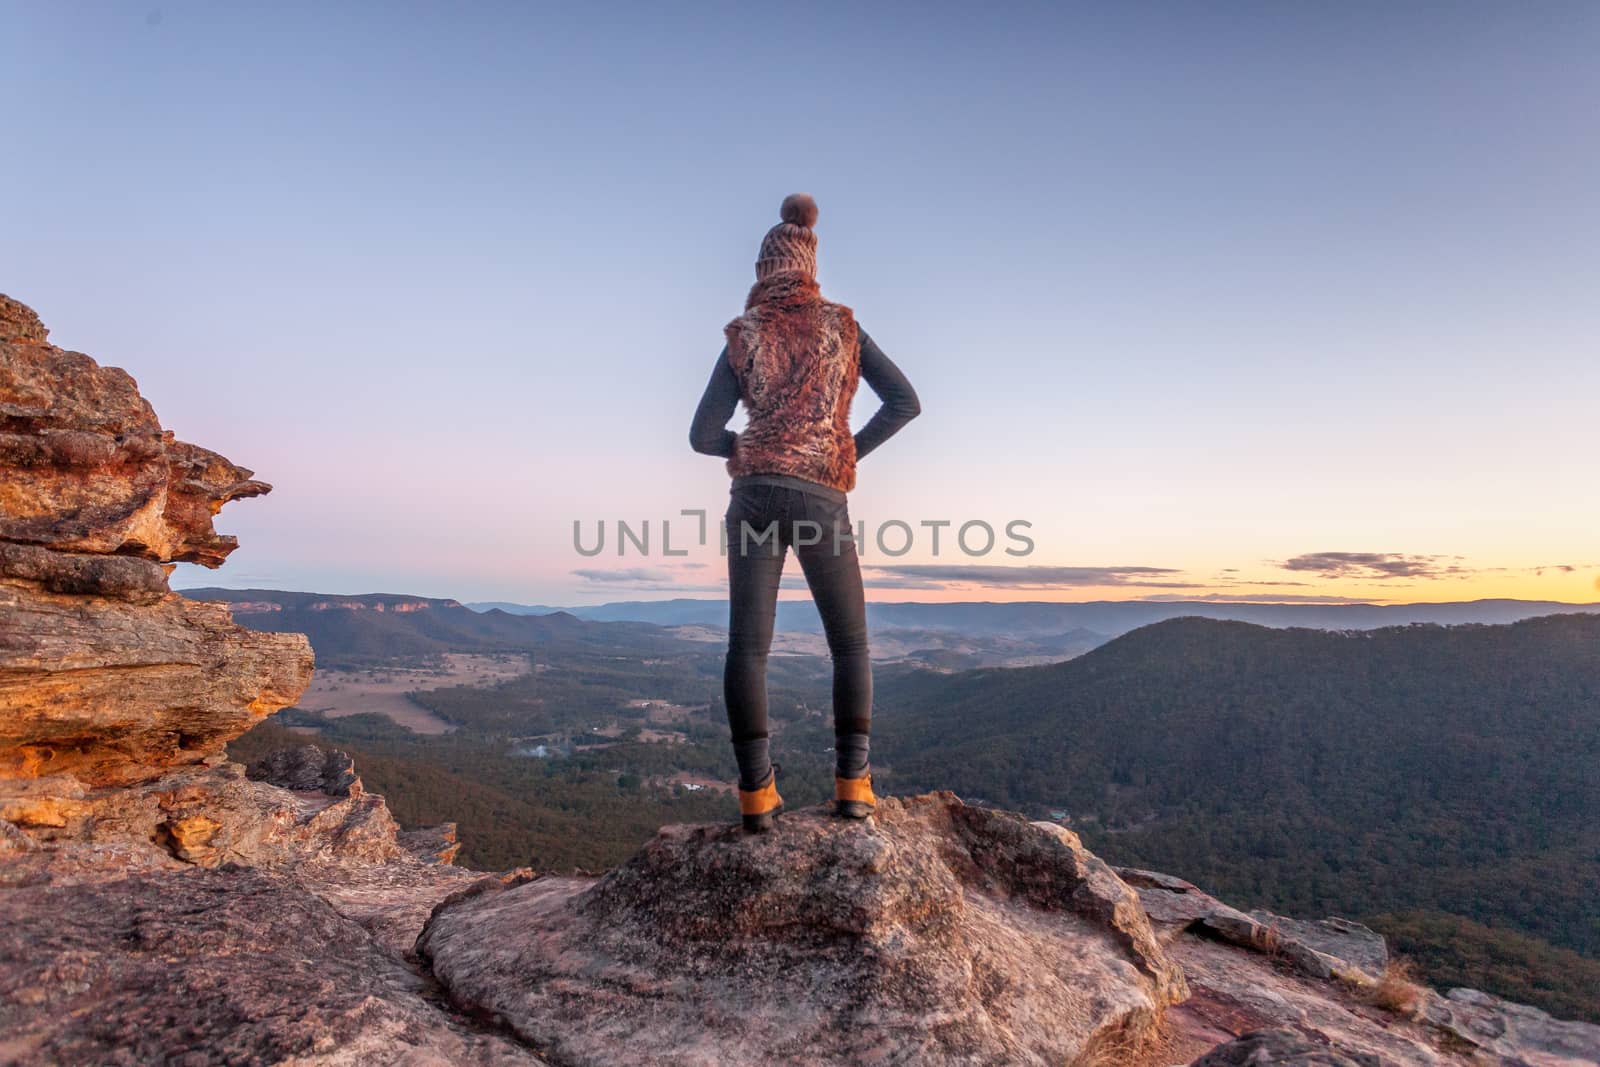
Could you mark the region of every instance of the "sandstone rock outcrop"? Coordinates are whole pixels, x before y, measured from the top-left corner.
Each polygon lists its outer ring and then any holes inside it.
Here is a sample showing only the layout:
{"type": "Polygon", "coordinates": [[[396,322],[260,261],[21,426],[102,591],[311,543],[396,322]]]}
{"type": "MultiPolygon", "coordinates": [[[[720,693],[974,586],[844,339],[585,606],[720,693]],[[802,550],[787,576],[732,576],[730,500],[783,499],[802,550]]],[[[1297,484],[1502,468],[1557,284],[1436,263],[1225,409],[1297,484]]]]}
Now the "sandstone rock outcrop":
{"type": "Polygon", "coordinates": [[[1180,878],[1149,871],[1119,868],[1121,878],[1136,887],[1160,943],[1185,972],[1193,995],[1168,1013],[1170,1047],[1181,1052],[1213,1051],[1193,1060],[1194,1067],[1297,1065],[1381,1067],[1436,1067],[1447,1064],[1503,1064],[1524,1067],[1574,1067],[1600,1062],[1600,1026],[1552,1019],[1546,1013],[1470,990],[1453,990],[1447,995],[1386,975],[1388,955],[1379,934],[1341,918],[1305,923],[1260,911],[1244,914],[1180,878]],[[1402,1011],[1385,1004],[1384,984],[1401,982],[1410,1006],[1402,1011]]]}
{"type": "Polygon", "coordinates": [[[252,782],[224,756],[225,743],[298,697],[310,680],[313,658],[303,635],[258,633],[235,626],[225,605],[193,602],[167,589],[167,569],[178,560],[218,566],[236,543],[212,527],[212,517],[227,501],[270,489],[218,455],[172,439],[126,373],[46,343],[48,333],[30,309],[0,296],[0,809],[6,852],[32,851],[41,842],[56,846],[7,871],[8,879],[41,878],[41,864],[60,878],[113,860],[127,870],[243,863],[274,865],[341,858],[380,863],[405,854],[382,798],[363,795],[349,763],[311,749],[288,758],[299,793],[252,782]],[[315,796],[302,788],[315,760],[315,796]]]}
{"type": "Polygon", "coordinates": [[[50,345],[38,317],[18,302],[0,296],[0,1063],[539,1063],[526,1049],[440,1009],[429,979],[407,957],[430,907],[476,877],[452,867],[453,827],[401,835],[382,798],[363,791],[347,756],[305,747],[265,761],[255,781],[224,755],[227,742],[299,696],[311,678],[312,654],[303,635],[254,633],[234,625],[226,605],[192,602],[168,590],[167,572],[176,561],[219,565],[236,543],[211,527],[221,505],[270,488],[216,454],[172,439],[126,373],[50,345]]]}
{"type": "MultiPolygon", "coordinates": [[[[229,500],[265,493],[271,488],[215,453],[178,441],[164,429],[128,374],[47,343],[48,332],[28,307],[0,295],[0,777],[14,781],[64,775],[86,788],[147,782],[174,768],[219,756],[227,740],[298,697],[311,677],[311,652],[303,636],[259,634],[237,627],[221,605],[196,604],[168,591],[165,566],[182,560],[217,567],[237,543],[213,530],[212,517],[229,500]]],[[[74,798],[61,796],[56,809],[72,809],[74,798]]]]}
{"type": "Polygon", "coordinates": [[[1153,920],[1166,923],[1184,923],[1191,929],[1244,948],[1268,952],[1311,977],[1325,979],[1338,978],[1356,985],[1368,985],[1382,978],[1389,960],[1383,937],[1363,925],[1339,918],[1307,921],[1278,916],[1261,909],[1247,914],[1218,901],[1184,880],[1156,872],[1124,868],[1117,873],[1126,881],[1139,889],[1153,920]]]}
{"type": "Polygon", "coordinates": [[[265,781],[285,789],[306,792],[319,792],[336,797],[360,796],[364,790],[351,758],[342,751],[325,749],[309,743],[297,748],[277,750],[252,763],[246,771],[252,780],[265,781]]]}
{"type": "Polygon", "coordinates": [[[1600,1026],[1554,1018],[1542,1010],[1471,989],[1452,989],[1442,997],[1427,989],[1418,1012],[1422,1021],[1448,1035],[1457,1046],[1471,1049],[1480,1056],[1533,1067],[1575,1067],[1600,1063],[1600,1026]]]}
{"type": "Polygon", "coordinates": [[[17,779],[67,773],[87,786],[123,785],[150,780],[173,768],[221,754],[226,743],[270,713],[294,702],[310,680],[310,649],[302,636],[256,633],[237,626],[224,605],[194,602],[166,592],[154,603],[142,604],[103,595],[54,593],[24,578],[0,576],[0,775],[17,779]]]}
{"type": "Polygon", "coordinates": [[[48,332],[31,308],[0,294],[0,541],[40,545],[64,552],[135,556],[159,562],[180,561],[216,566],[237,546],[236,539],[215,533],[211,518],[227,501],[268,492],[270,487],[214,452],[179,441],[163,428],[128,373],[47,343],[48,332]]]}
{"type": "MultiPolygon", "coordinates": [[[[538,1065],[537,1057],[506,1038],[439,1009],[427,980],[305,881],[286,873],[231,867],[213,871],[150,872],[81,884],[38,884],[3,890],[4,929],[0,933],[0,1062],[11,1064],[307,1064],[340,1065],[406,1064],[423,1067],[463,1064],[538,1065]]],[[[428,896],[410,885],[406,894],[428,896]]]]}
{"type": "Polygon", "coordinates": [[[1166,1007],[1185,996],[1184,978],[1156,941],[1135,894],[1066,830],[965,804],[949,793],[885,801],[867,824],[849,823],[816,808],[787,815],[776,832],[752,838],[735,827],[669,827],[628,862],[600,879],[552,878],[497,884],[440,905],[417,945],[457,1004],[502,1018],[528,1042],[562,1064],[795,1063],[1048,1064],[1119,1062],[1153,1033],[1166,1007]]]}

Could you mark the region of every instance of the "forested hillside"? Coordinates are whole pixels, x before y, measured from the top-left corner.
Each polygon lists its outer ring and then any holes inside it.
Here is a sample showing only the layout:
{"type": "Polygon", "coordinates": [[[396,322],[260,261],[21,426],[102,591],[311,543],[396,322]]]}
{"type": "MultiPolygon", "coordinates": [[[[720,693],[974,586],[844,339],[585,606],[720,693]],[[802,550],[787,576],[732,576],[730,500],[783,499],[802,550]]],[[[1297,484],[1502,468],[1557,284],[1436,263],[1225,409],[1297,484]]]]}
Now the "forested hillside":
{"type": "MultiPolygon", "coordinates": [[[[1188,618],[1145,627],[1074,661],[1042,668],[975,671],[942,678],[906,674],[880,687],[876,752],[897,792],[944,787],[997,804],[1065,815],[1098,852],[1117,862],[1174,871],[1225,896],[1300,915],[1409,913],[1402,925],[1415,942],[1443,916],[1472,921],[1448,925],[1459,956],[1434,946],[1434,970],[1460,965],[1471,955],[1511,972],[1539,946],[1497,935],[1512,930],[1595,959],[1600,954],[1600,618],[1573,614],[1503,626],[1412,626],[1354,633],[1268,628],[1188,618]]],[[[1600,967],[1541,975],[1544,985],[1589,982],[1564,1008],[1594,1017],[1600,998],[1600,967]]]]}

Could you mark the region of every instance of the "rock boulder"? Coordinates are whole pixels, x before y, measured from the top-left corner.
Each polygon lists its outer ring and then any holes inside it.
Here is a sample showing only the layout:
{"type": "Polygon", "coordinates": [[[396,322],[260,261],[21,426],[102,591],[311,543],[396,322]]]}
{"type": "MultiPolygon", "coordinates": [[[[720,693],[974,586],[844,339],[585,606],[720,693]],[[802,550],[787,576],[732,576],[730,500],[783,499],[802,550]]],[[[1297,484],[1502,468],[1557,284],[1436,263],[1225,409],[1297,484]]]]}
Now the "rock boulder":
{"type": "Polygon", "coordinates": [[[1041,1064],[1117,1062],[1153,1034],[1167,1006],[1187,995],[1183,976],[1156,941],[1135,893],[1069,832],[1008,813],[970,807],[949,793],[884,800],[873,820],[853,824],[814,808],[784,816],[774,833],[750,837],[734,826],[669,826],[627,863],[598,880],[556,877],[488,882],[436,909],[417,945],[458,1006],[498,1017],[549,1059],[566,1064],[794,1063],[1041,1064]]]}

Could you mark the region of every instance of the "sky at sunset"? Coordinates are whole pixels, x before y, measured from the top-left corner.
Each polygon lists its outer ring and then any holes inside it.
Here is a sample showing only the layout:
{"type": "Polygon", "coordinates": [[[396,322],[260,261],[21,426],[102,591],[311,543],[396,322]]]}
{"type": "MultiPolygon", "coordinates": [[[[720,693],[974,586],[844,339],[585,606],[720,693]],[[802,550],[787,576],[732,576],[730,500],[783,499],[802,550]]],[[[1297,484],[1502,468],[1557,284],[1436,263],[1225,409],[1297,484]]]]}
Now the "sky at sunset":
{"type": "MultiPolygon", "coordinates": [[[[227,508],[217,524],[244,544],[218,573],[184,566],[174,582],[566,604],[724,594],[723,560],[698,538],[698,509],[716,529],[728,492],[722,462],[689,451],[688,423],[782,196],[803,189],[817,197],[820,279],[915,383],[924,414],[860,465],[850,510],[865,525],[868,596],[880,600],[1256,599],[1280,601],[1600,600],[1600,3],[1358,2],[756,6],[726,5],[4,3],[0,95],[10,103],[0,290],[36,308],[59,344],[132,371],[168,428],[255,470],[276,491],[227,508]],[[970,555],[954,542],[964,522],[993,527],[995,549],[970,555]],[[617,554],[617,521],[651,532],[650,554],[617,554]],[[1006,555],[1010,522],[1026,522],[1031,554],[1006,555]]],[[[863,386],[853,423],[864,424],[876,400],[863,386]]]]}

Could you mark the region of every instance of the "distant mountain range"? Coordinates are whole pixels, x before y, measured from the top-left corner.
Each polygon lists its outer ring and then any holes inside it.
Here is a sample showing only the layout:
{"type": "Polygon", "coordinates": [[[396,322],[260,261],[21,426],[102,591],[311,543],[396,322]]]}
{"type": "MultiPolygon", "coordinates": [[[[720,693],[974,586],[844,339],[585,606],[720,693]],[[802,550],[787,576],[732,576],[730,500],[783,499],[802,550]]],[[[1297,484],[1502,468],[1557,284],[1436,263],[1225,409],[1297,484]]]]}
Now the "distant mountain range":
{"type": "MultiPolygon", "coordinates": [[[[228,601],[240,623],[259,630],[307,633],[325,665],[346,665],[428,656],[447,651],[484,652],[539,647],[636,656],[670,650],[706,652],[727,626],[726,600],[689,598],[621,602],[565,608],[497,602],[462,603],[455,600],[392,594],[334,595],[302,592],[202,588],[184,591],[189,598],[228,601]]],[[[875,659],[943,670],[1040,664],[1070,659],[1141,627],[1185,616],[1281,628],[1364,630],[1401,625],[1506,624],[1553,614],[1600,613],[1600,605],[1518,600],[1481,600],[1409,605],[1103,601],[1079,603],[1035,602],[877,602],[867,605],[875,659]]],[[[818,614],[809,599],[778,604],[778,654],[826,655],[818,614]]]]}
{"type": "MultiPolygon", "coordinates": [[[[726,621],[726,604],[702,602],[720,609],[714,621],[697,612],[640,620],[610,616],[603,611],[582,617],[560,609],[516,605],[513,613],[488,604],[470,608],[455,600],[391,594],[336,595],[291,591],[202,588],[184,591],[190,599],[228,601],[238,622],[254,630],[308,633],[323,666],[349,666],[427,657],[446,652],[488,652],[537,649],[549,652],[607,653],[619,656],[646,656],[665,652],[718,654],[726,621]]],[[[1012,634],[1003,631],[969,634],[952,627],[933,629],[881,626],[872,647],[875,660],[904,662],[937,670],[1038,664],[1071,658],[1106,642],[1103,634],[1079,628],[1012,634]]],[[[774,644],[778,656],[826,656],[826,646],[817,626],[809,630],[793,627],[774,644]]],[[[812,611],[809,602],[785,607],[786,616],[794,606],[812,611]]]]}
{"type": "MultiPolygon", "coordinates": [[[[1488,598],[1476,601],[1388,605],[1356,604],[1226,603],[1204,601],[984,602],[873,602],[868,605],[869,624],[877,628],[957,631],[974,636],[1026,636],[1088,631],[1110,638],[1156,622],[1183,616],[1246,622],[1264,626],[1354,630],[1423,623],[1450,625],[1469,623],[1505,624],[1545,615],[1569,613],[1600,613],[1600,603],[1579,604],[1488,598]]],[[[726,600],[680,598],[656,601],[630,601],[564,608],[496,602],[469,603],[469,609],[523,615],[542,615],[560,611],[586,620],[651,622],[660,625],[726,626],[728,609],[726,600]]],[[[776,624],[781,631],[820,632],[820,623],[812,602],[780,601],[776,624]]]]}

